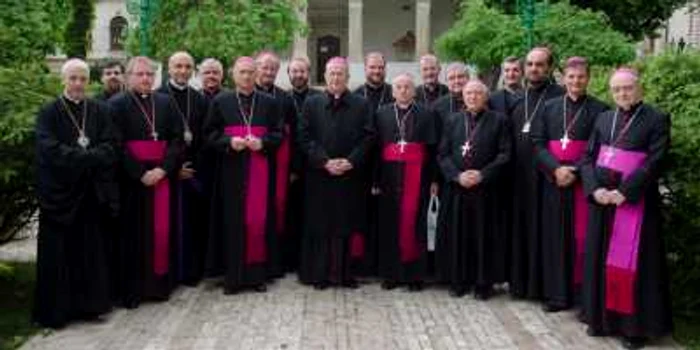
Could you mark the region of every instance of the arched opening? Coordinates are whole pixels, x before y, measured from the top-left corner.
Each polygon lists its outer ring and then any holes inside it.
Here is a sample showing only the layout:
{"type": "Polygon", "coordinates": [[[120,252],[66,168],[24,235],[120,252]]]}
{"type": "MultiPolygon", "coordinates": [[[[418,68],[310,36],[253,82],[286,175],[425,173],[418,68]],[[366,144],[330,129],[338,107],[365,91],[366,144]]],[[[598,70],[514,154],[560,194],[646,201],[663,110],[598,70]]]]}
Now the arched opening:
{"type": "Polygon", "coordinates": [[[128,28],[128,22],[123,16],[117,16],[112,18],[110,22],[110,51],[124,51],[125,42],[128,28]]]}

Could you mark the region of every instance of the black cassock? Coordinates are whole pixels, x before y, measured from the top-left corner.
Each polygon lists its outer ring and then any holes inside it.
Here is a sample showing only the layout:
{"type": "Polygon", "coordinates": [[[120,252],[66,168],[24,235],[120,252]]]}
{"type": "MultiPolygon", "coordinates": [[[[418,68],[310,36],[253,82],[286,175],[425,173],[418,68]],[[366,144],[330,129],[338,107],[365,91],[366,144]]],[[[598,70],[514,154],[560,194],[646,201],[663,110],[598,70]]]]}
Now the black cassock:
{"type": "MultiPolygon", "coordinates": [[[[368,160],[365,177],[368,184],[364,188],[367,197],[366,208],[367,212],[366,216],[367,220],[366,241],[366,253],[362,264],[364,265],[360,272],[364,275],[375,275],[378,267],[378,258],[380,253],[378,249],[379,245],[378,222],[378,201],[377,196],[371,194],[371,187],[375,184],[371,184],[374,169],[378,166],[379,160],[379,151],[374,144],[368,153],[368,160]]],[[[394,102],[392,87],[390,84],[384,83],[376,87],[366,83],[354,90],[354,94],[361,96],[369,103],[371,113],[375,113],[384,105],[394,102]]]]}
{"type": "Polygon", "coordinates": [[[268,94],[257,91],[249,95],[233,92],[224,92],[213,100],[205,127],[208,142],[218,153],[219,165],[214,181],[210,218],[210,232],[207,261],[207,275],[224,275],[225,292],[234,292],[244,288],[257,287],[267,282],[278,270],[277,233],[275,229],[275,162],[275,156],[282,137],[282,123],[277,102],[268,94]],[[239,152],[231,149],[230,142],[233,136],[245,138],[249,135],[262,139],[263,149],[255,152],[248,149],[239,152]]]}
{"type": "Polygon", "coordinates": [[[61,327],[73,319],[95,317],[111,309],[108,269],[107,244],[109,232],[108,227],[118,210],[118,198],[115,180],[113,176],[116,157],[112,128],[107,106],[100,102],[90,99],[75,103],[62,96],[44,107],[38,115],[36,127],[37,147],[37,195],[40,207],[37,261],[37,278],[33,314],[33,320],[46,327],[61,327]],[[85,135],[90,141],[86,149],[77,143],[79,133],[67,111],[71,111],[77,125],[82,128],[86,103],[85,135]]]}
{"type": "Polygon", "coordinates": [[[208,198],[205,192],[206,182],[210,181],[211,163],[203,153],[203,146],[204,142],[202,128],[208,107],[206,98],[192,87],[179,88],[168,82],[159,89],[160,92],[169,96],[171,107],[183,125],[182,146],[180,163],[196,171],[194,179],[180,179],[175,183],[178,220],[175,230],[174,242],[177,253],[175,264],[176,280],[187,285],[196,285],[202,277],[207,241],[208,198]]]}
{"type": "Polygon", "coordinates": [[[433,103],[443,96],[449,94],[449,90],[447,86],[443,84],[439,83],[435,85],[431,85],[423,84],[416,88],[416,101],[426,106],[431,107],[433,103]]]}
{"type": "Polygon", "coordinates": [[[182,147],[181,143],[183,130],[180,118],[172,108],[168,96],[157,92],[142,94],[132,91],[127,91],[110,98],[110,105],[118,141],[121,165],[120,178],[121,210],[120,217],[119,256],[121,296],[126,307],[136,307],[141,301],[149,299],[164,300],[168,298],[175,284],[176,272],[176,249],[175,234],[178,222],[176,194],[182,147]],[[167,176],[154,186],[147,187],[141,181],[142,176],[148,171],[157,167],[163,168],[167,176]]]}
{"type": "Polygon", "coordinates": [[[608,108],[605,104],[591,96],[583,96],[575,101],[565,95],[548,100],[540,117],[535,119],[532,128],[531,135],[535,149],[536,162],[544,180],[541,187],[542,207],[547,209],[541,211],[541,235],[543,297],[548,304],[561,308],[567,308],[573,305],[575,293],[580,290],[582,279],[583,256],[588,207],[580,178],[580,170],[589,137],[597,116],[608,108]],[[577,181],[568,187],[562,188],[557,186],[554,171],[561,166],[571,166],[576,168],[577,181]]]}
{"type": "Polygon", "coordinates": [[[433,112],[417,102],[406,109],[399,108],[393,104],[384,106],[377,112],[375,123],[380,155],[380,163],[376,170],[375,182],[380,190],[379,201],[379,276],[386,281],[404,283],[419,282],[424,279],[426,270],[427,212],[430,196],[430,184],[436,181],[436,157],[437,136],[435,132],[435,117],[433,112]]]}
{"type": "Polygon", "coordinates": [[[510,116],[512,113],[515,107],[519,102],[523,98],[522,91],[518,90],[516,91],[512,91],[504,89],[500,89],[492,94],[489,99],[488,105],[490,109],[498,112],[505,115],[510,116]]]}
{"type": "Polygon", "coordinates": [[[365,206],[366,200],[367,168],[368,152],[372,146],[374,137],[372,113],[368,102],[360,96],[345,91],[338,100],[326,93],[311,97],[306,101],[299,123],[299,143],[307,158],[305,193],[305,225],[302,239],[301,262],[299,277],[302,282],[310,284],[333,283],[351,282],[353,273],[351,263],[360,261],[365,257],[366,210],[365,206]],[[331,175],[323,168],[327,160],[335,158],[346,158],[352,163],[353,169],[340,176],[331,175]]]}
{"type": "Polygon", "coordinates": [[[439,136],[443,135],[443,126],[451,116],[453,114],[463,111],[465,106],[461,92],[457,94],[455,94],[448,92],[433,103],[432,107],[436,113],[437,117],[437,131],[439,136]]]}
{"type": "Polygon", "coordinates": [[[474,287],[477,292],[489,290],[497,278],[503,262],[498,255],[493,253],[494,247],[502,241],[503,225],[501,221],[499,197],[497,193],[499,175],[509,160],[512,146],[508,133],[506,117],[498,113],[486,110],[476,115],[467,112],[455,113],[448,119],[444,129],[438,152],[438,160],[440,168],[447,182],[443,188],[442,201],[436,244],[437,272],[438,280],[454,290],[464,290],[474,287]],[[482,182],[467,190],[459,184],[458,176],[465,170],[477,170],[481,172],[482,182]]]}
{"type": "Polygon", "coordinates": [[[306,100],[323,92],[310,88],[302,90],[293,90],[287,93],[291,96],[294,105],[294,109],[296,113],[295,123],[291,131],[293,136],[295,150],[292,162],[292,169],[297,176],[296,180],[290,183],[288,193],[286,223],[286,243],[282,250],[283,255],[282,260],[289,270],[298,270],[300,261],[301,247],[301,240],[303,228],[304,210],[304,192],[305,174],[307,163],[304,153],[299,145],[298,138],[298,118],[301,118],[301,114],[306,100]]]}
{"type": "Polygon", "coordinates": [[[623,112],[607,111],[599,116],[591,135],[582,169],[584,187],[590,206],[584,265],[584,279],[582,293],[582,316],[591,328],[614,335],[659,337],[670,333],[672,329],[671,307],[664,241],[661,232],[660,196],[658,180],[662,169],[662,162],[668,150],[670,141],[670,117],[645,104],[639,104],[627,112],[623,112]],[[620,207],[599,205],[592,197],[597,188],[618,189],[627,199],[620,207]]]}
{"type": "Polygon", "coordinates": [[[509,125],[514,148],[511,162],[508,166],[509,172],[514,175],[505,181],[510,181],[510,186],[503,189],[513,191],[505,198],[512,198],[512,210],[507,216],[511,218],[510,241],[511,248],[505,259],[510,269],[508,279],[510,292],[513,296],[521,298],[540,299],[542,292],[542,267],[541,254],[540,214],[541,210],[540,191],[542,178],[536,167],[533,147],[529,130],[533,121],[540,116],[547,100],[564,94],[564,90],[561,86],[548,82],[539,86],[530,88],[523,92],[523,97],[514,108],[513,112],[510,116],[509,125]]]}

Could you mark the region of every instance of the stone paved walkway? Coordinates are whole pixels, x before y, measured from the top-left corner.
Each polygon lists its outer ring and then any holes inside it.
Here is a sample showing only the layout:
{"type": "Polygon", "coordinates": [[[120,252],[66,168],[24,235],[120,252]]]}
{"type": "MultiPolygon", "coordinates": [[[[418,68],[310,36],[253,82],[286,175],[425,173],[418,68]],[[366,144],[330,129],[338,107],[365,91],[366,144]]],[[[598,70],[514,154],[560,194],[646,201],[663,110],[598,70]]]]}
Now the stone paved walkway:
{"type": "MultiPolygon", "coordinates": [[[[208,280],[197,288],[179,288],[169,302],[143,305],[135,310],[116,309],[101,323],[84,323],[74,324],[61,331],[35,336],[21,349],[94,350],[181,350],[247,349],[256,350],[279,349],[399,350],[442,349],[619,349],[616,339],[587,337],[583,326],[575,320],[572,313],[544,314],[537,304],[512,300],[504,295],[482,303],[470,297],[455,299],[442,290],[430,289],[420,293],[381,290],[378,284],[368,284],[357,290],[333,290],[319,291],[299,285],[292,276],[273,284],[268,293],[226,296],[208,280]]],[[[677,349],[669,338],[648,349],[677,349]]],[[[2,252],[10,249],[2,246],[0,256],[4,256],[2,252]]]]}

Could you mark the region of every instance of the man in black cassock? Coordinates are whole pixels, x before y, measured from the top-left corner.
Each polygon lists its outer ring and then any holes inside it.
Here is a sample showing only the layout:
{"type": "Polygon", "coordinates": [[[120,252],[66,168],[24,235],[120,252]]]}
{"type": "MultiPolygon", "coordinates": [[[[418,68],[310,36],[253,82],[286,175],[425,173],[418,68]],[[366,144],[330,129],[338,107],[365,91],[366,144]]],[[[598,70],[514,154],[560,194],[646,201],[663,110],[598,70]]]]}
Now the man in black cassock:
{"type": "Polygon", "coordinates": [[[113,96],[124,90],[124,67],[119,61],[109,61],[103,66],[101,78],[102,86],[102,90],[94,98],[106,102],[113,96]]]}
{"type": "Polygon", "coordinates": [[[202,128],[207,112],[207,102],[204,96],[189,85],[189,81],[194,71],[194,60],[189,53],[183,51],[174,53],[169,59],[168,64],[169,79],[158,91],[168,96],[171,106],[182,125],[183,133],[182,137],[184,149],[180,153],[181,158],[179,162],[181,166],[175,186],[177,190],[175,194],[177,206],[178,218],[175,229],[174,244],[176,250],[175,273],[176,281],[192,287],[198,283],[203,275],[203,271],[207,240],[207,209],[208,199],[205,195],[204,189],[205,171],[200,172],[204,166],[212,166],[208,163],[203,161],[203,141],[202,128]]]}
{"type": "Polygon", "coordinates": [[[461,63],[452,63],[446,67],[446,76],[449,93],[444,95],[435,101],[432,106],[436,113],[438,118],[437,122],[438,134],[442,136],[442,126],[452,114],[463,111],[464,107],[462,92],[465,85],[469,79],[469,74],[465,65],[461,63]]]}
{"type": "Polygon", "coordinates": [[[607,334],[621,337],[624,348],[634,349],[643,347],[648,338],[663,337],[672,332],[672,318],[666,257],[661,229],[660,197],[658,180],[662,170],[662,163],[668,151],[670,140],[670,117],[641,101],[642,94],[637,73],[626,68],[617,71],[610,80],[610,86],[616,105],[615,110],[605,112],[598,117],[589,141],[586,157],[582,166],[582,175],[586,195],[590,202],[589,221],[586,244],[582,296],[582,318],[588,325],[588,335],[607,334]]]}
{"type": "MultiPolygon", "coordinates": [[[[303,224],[304,190],[306,159],[297,142],[292,159],[292,166],[293,172],[290,179],[285,233],[287,237],[286,244],[282,250],[283,255],[282,260],[290,269],[297,270],[299,265],[303,224]]],[[[322,92],[314,89],[309,86],[310,63],[306,57],[293,57],[290,61],[288,67],[288,75],[292,88],[289,92],[293,102],[297,121],[301,116],[302,110],[306,100],[322,92]]],[[[294,141],[298,140],[298,129],[296,126],[291,130],[294,141]]]]}
{"type": "Polygon", "coordinates": [[[542,206],[547,209],[541,211],[542,229],[542,238],[541,242],[544,310],[548,312],[555,312],[570,308],[573,304],[582,284],[582,274],[588,207],[580,178],[580,167],[584,157],[588,138],[598,115],[608,108],[604,103],[586,93],[589,77],[588,65],[584,58],[572,57],[566,61],[563,77],[567,92],[564,96],[554,98],[547,101],[541,116],[534,121],[531,134],[535,150],[536,163],[544,179],[542,183],[542,206]]]}
{"type": "Polygon", "coordinates": [[[445,85],[439,82],[439,77],[441,69],[440,63],[437,57],[431,54],[426,54],[421,57],[419,61],[420,68],[420,72],[423,84],[416,88],[416,102],[424,105],[427,107],[431,107],[436,100],[449,93],[449,88],[445,85]]]}
{"type": "Polygon", "coordinates": [[[375,126],[380,153],[380,161],[377,169],[374,183],[379,190],[379,276],[383,279],[382,288],[392,289],[400,285],[407,286],[410,291],[421,291],[426,272],[427,230],[427,211],[431,193],[431,187],[437,187],[436,178],[436,147],[435,120],[434,113],[426,106],[415,101],[415,89],[413,78],[409,73],[399,74],[394,80],[392,87],[395,103],[382,106],[376,115],[375,126]]]}
{"type": "Polygon", "coordinates": [[[502,79],[502,88],[492,94],[489,100],[489,108],[499,112],[508,116],[512,113],[515,106],[522,97],[522,85],[521,83],[523,71],[523,66],[519,57],[511,56],[505,59],[501,65],[502,79]]]}
{"type": "Polygon", "coordinates": [[[464,85],[465,110],[452,115],[446,122],[438,153],[439,166],[447,182],[443,189],[441,209],[436,243],[437,271],[438,281],[449,286],[452,296],[461,297],[473,289],[476,298],[484,300],[491,296],[493,285],[503,262],[498,255],[493,253],[494,247],[502,242],[502,229],[497,192],[499,174],[508,162],[512,147],[505,116],[487,109],[488,87],[478,80],[473,80],[464,85]]]}
{"type": "Polygon", "coordinates": [[[116,215],[118,208],[118,199],[113,171],[116,158],[111,121],[107,106],[100,102],[85,97],[85,89],[89,81],[89,67],[83,60],[70,59],[62,67],[64,91],[60,97],[43,107],[37,118],[36,130],[37,144],[37,194],[40,206],[37,260],[37,280],[34,299],[33,320],[44,327],[61,328],[73,319],[93,319],[110,310],[111,306],[106,245],[104,241],[110,232],[108,226],[116,215]]]}
{"type": "Polygon", "coordinates": [[[208,141],[218,154],[218,167],[214,181],[207,263],[208,275],[224,275],[224,294],[234,294],[247,289],[263,292],[267,290],[266,284],[272,275],[277,253],[277,233],[275,229],[275,180],[275,156],[282,137],[282,120],[279,113],[279,104],[271,95],[255,90],[255,61],[249,57],[242,57],[236,60],[232,73],[236,87],[235,91],[221,93],[211,103],[205,129],[208,141]]]}
{"type": "Polygon", "coordinates": [[[223,65],[217,59],[211,58],[206,58],[199,64],[198,73],[202,83],[202,92],[207,101],[210,102],[220,93],[224,90],[222,86],[224,75],[223,65]]]}
{"type": "Polygon", "coordinates": [[[131,59],[127,66],[128,89],[110,99],[109,103],[118,138],[121,164],[120,179],[121,203],[119,247],[119,265],[121,269],[120,284],[123,303],[126,308],[136,308],[144,300],[167,300],[173,288],[176,275],[175,262],[175,232],[177,227],[176,186],[180,166],[183,132],[180,116],[173,110],[167,95],[153,91],[154,73],[154,63],[148,58],[139,56],[131,59]]]}
{"type": "Polygon", "coordinates": [[[564,94],[564,89],[552,82],[549,77],[552,65],[552,55],[548,48],[536,47],[527,54],[525,72],[528,86],[523,93],[523,97],[514,108],[509,121],[514,150],[509,172],[515,175],[505,179],[510,182],[504,190],[512,189],[512,194],[504,198],[512,198],[512,211],[509,215],[512,226],[510,232],[510,253],[503,259],[509,259],[510,272],[508,277],[510,294],[517,298],[539,299],[542,295],[542,265],[540,213],[542,209],[540,199],[540,183],[542,179],[536,168],[530,133],[533,121],[540,116],[547,100],[564,94]]]}
{"type": "Polygon", "coordinates": [[[365,217],[367,170],[363,168],[367,163],[368,151],[372,146],[374,135],[372,112],[369,103],[360,96],[351,93],[346,89],[349,76],[348,64],[344,59],[336,57],[327,62],[325,75],[327,86],[326,93],[309,98],[304,105],[302,116],[299,121],[299,143],[307,158],[305,193],[305,225],[302,240],[302,253],[299,277],[302,282],[323,290],[332,284],[352,288],[358,287],[351,266],[353,262],[364,259],[366,226],[365,217]]]}
{"type": "Polygon", "coordinates": [[[280,277],[283,273],[292,271],[294,267],[290,257],[294,241],[287,229],[288,194],[292,177],[297,179],[300,165],[295,154],[297,153],[295,135],[294,130],[297,124],[297,114],[295,110],[294,99],[285,91],[275,84],[280,65],[280,58],[275,54],[268,51],[263,51],[256,56],[256,81],[255,86],[257,90],[270,94],[278,104],[279,112],[283,121],[283,137],[275,156],[275,172],[274,176],[275,188],[275,197],[273,202],[275,218],[275,229],[278,235],[280,252],[274,257],[281,260],[273,262],[274,268],[271,272],[276,277],[280,277]]]}

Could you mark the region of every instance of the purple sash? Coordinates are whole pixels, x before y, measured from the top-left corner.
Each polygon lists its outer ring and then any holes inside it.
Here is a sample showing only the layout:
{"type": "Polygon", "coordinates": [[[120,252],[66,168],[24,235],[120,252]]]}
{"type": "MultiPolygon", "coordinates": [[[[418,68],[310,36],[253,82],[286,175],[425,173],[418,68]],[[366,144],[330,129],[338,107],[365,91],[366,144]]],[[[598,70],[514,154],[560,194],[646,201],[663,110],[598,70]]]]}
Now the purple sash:
{"type": "Polygon", "coordinates": [[[426,156],[424,146],[418,143],[406,143],[402,151],[400,145],[396,143],[390,143],[385,146],[382,153],[382,160],[390,162],[398,162],[404,164],[404,176],[402,188],[399,221],[399,243],[400,257],[402,262],[412,262],[418,260],[423,250],[420,246],[416,233],[416,220],[419,210],[420,188],[423,162],[426,156]]]}
{"type": "MultiPolygon", "coordinates": [[[[631,314],[635,313],[634,289],[637,273],[638,250],[644,210],[644,198],[635,204],[626,202],[616,208],[614,218],[612,233],[609,244],[606,261],[605,282],[605,300],[607,309],[624,314],[631,314]]],[[[647,156],[645,153],[625,150],[608,146],[601,146],[596,165],[602,167],[622,173],[622,178],[626,179],[643,164],[647,156]]]]}
{"type": "MultiPolygon", "coordinates": [[[[575,249],[575,258],[573,266],[574,284],[578,286],[582,284],[583,278],[583,266],[585,246],[585,242],[588,220],[588,205],[581,181],[577,181],[573,187],[574,227],[575,249]]],[[[570,140],[565,150],[563,149],[561,141],[552,141],[548,142],[548,151],[560,162],[566,164],[572,164],[577,162],[584,156],[587,146],[587,142],[580,140],[570,140]]]]}
{"type": "MultiPolygon", "coordinates": [[[[169,269],[170,201],[170,190],[169,181],[166,176],[153,187],[154,199],[153,216],[154,226],[153,230],[154,240],[154,251],[153,272],[157,275],[161,276],[167,274],[169,269]]],[[[160,164],[164,161],[167,145],[167,141],[139,140],[127,141],[126,146],[131,156],[139,162],[160,164]]]]}
{"type": "MultiPolygon", "coordinates": [[[[259,263],[264,263],[267,259],[266,236],[267,203],[269,180],[269,175],[268,161],[264,154],[260,152],[249,152],[250,158],[246,183],[244,204],[245,239],[245,263],[249,265],[259,263]]],[[[225,134],[232,137],[244,137],[248,136],[248,127],[240,125],[225,126],[225,134]]],[[[250,135],[257,137],[262,137],[267,131],[266,127],[254,126],[250,128],[250,135]]]]}

